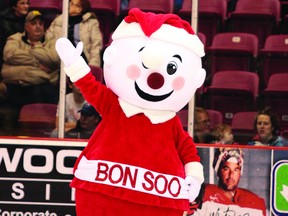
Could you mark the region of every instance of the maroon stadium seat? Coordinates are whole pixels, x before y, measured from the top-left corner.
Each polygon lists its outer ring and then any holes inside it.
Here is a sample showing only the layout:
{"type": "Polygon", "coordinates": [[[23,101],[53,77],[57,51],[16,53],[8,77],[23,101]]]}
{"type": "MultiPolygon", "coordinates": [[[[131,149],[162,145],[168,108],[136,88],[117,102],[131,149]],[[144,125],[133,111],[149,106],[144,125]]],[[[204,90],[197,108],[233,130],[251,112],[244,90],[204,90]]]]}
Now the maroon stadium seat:
{"type": "Polygon", "coordinates": [[[223,120],[224,123],[231,124],[232,119],[234,114],[238,112],[245,111],[255,111],[257,107],[258,100],[259,79],[257,74],[252,72],[244,71],[221,71],[214,74],[213,76],[211,85],[206,88],[205,97],[205,105],[206,109],[211,109],[220,111],[223,115],[224,119],[223,120]]]}
{"type": "Polygon", "coordinates": [[[213,76],[214,73],[218,71],[231,70],[256,71],[256,61],[258,54],[258,39],[254,34],[244,33],[228,32],[226,33],[219,33],[213,37],[212,46],[206,48],[206,55],[209,60],[210,64],[209,63],[210,71],[208,67],[209,74],[213,76]]]}
{"type": "Polygon", "coordinates": [[[259,51],[260,73],[260,78],[261,76],[264,82],[266,88],[267,87],[269,79],[272,74],[279,73],[287,73],[288,71],[288,34],[284,34],[286,35],[272,35],[270,36],[266,39],[264,48],[259,51]]]}
{"type": "Polygon", "coordinates": [[[266,106],[270,106],[273,111],[279,115],[280,122],[280,126],[281,130],[286,129],[284,130],[288,130],[288,77],[288,70],[287,73],[284,73],[274,74],[270,77],[267,88],[263,91],[264,97],[264,105],[266,106]]]}
{"type": "Polygon", "coordinates": [[[19,114],[18,123],[19,127],[18,134],[22,136],[46,137],[50,137],[50,133],[55,127],[56,119],[57,105],[55,104],[36,103],[34,104],[27,104],[22,107],[19,114]]]}
{"type": "Polygon", "coordinates": [[[257,114],[257,112],[256,111],[252,111],[250,112],[239,112],[234,114],[231,125],[233,136],[234,134],[234,141],[237,143],[242,144],[246,144],[256,133],[255,129],[254,128],[254,121],[257,114]]]}
{"type": "Polygon", "coordinates": [[[238,0],[236,6],[235,10],[232,12],[228,18],[229,30],[233,32],[244,32],[254,34],[258,37],[259,41],[259,47],[262,48],[266,39],[269,35],[277,33],[279,29],[280,19],[280,4],[279,0],[238,0]]]}
{"type": "Polygon", "coordinates": [[[129,10],[132,8],[138,8],[143,11],[147,12],[162,13],[173,13],[174,5],[174,0],[157,0],[153,1],[141,0],[129,0],[129,2],[126,13],[129,10]]]}
{"type": "Polygon", "coordinates": [[[100,67],[95,66],[91,65],[89,65],[90,69],[91,69],[91,73],[95,76],[96,80],[99,81],[104,84],[104,80],[103,69],[100,67]]]}

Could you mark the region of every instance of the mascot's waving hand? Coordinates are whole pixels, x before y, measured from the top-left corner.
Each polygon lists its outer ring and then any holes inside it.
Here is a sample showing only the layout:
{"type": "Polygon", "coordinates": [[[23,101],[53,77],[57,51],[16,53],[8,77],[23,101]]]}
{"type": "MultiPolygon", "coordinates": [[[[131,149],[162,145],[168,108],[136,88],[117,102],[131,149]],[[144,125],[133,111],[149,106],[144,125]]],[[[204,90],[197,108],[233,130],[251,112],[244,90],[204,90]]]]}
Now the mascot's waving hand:
{"type": "Polygon", "coordinates": [[[204,179],[202,166],[194,143],[188,133],[183,130],[180,120],[175,113],[186,105],[195,93],[196,89],[202,85],[206,74],[201,64],[201,57],[205,55],[203,45],[188,23],[182,20],[176,14],[163,14],[145,13],[134,7],[114,31],[112,44],[104,51],[104,75],[106,86],[95,80],[88,66],[80,55],[83,47],[81,42],[75,47],[65,38],[58,39],[56,46],[57,51],[65,66],[65,72],[80,89],[88,102],[93,105],[102,116],[102,120],[75,164],[74,175],[71,186],[76,188],[76,208],[77,216],[109,216],[113,215],[128,216],[132,215],[151,216],[157,215],[170,216],[182,216],[189,206],[189,201],[193,201],[199,193],[200,186],[204,179]]]}

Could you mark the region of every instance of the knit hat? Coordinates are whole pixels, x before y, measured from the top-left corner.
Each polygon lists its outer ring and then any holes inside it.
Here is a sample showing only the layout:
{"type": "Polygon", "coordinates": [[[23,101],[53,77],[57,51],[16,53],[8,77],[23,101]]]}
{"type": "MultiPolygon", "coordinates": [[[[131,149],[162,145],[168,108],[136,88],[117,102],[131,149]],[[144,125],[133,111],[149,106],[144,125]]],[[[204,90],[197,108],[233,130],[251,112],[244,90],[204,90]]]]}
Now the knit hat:
{"type": "Polygon", "coordinates": [[[223,163],[228,162],[237,163],[241,168],[241,174],[243,174],[244,156],[242,149],[236,148],[219,148],[221,149],[217,149],[214,156],[213,167],[216,173],[218,173],[219,168],[220,168],[225,164],[223,163]]]}
{"type": "Polygon", "coordinates": [[[195,33],[188,22],[183,20],[178,16],[174,14],[156,14],[149,12],[143,12],[137,8],[133,8],[120,24],[112,35],[112,40],[116,39],[128,37],[148,37],[154,39],[176,44],[184,47],[191,50],[200,57],[202,57],[205,55],[204,50],[204,45],[195,33]]]}

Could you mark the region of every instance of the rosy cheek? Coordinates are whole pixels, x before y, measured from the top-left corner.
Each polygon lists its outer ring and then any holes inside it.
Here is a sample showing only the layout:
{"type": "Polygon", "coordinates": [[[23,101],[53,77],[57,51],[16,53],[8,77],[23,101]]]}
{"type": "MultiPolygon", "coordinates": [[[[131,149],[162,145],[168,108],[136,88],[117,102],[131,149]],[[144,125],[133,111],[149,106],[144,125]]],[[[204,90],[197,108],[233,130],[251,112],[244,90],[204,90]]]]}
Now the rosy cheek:
{"type": "Polygon", "coordinates": [[[182,89],[185,83],[185,79],[182,77],[177,77],[177,78],[173,80],[172,85],[172,86],[174,90],[178,90],[182,89]]]}
{"type": "Polygon", "coordinates": [[[131,65],[127,67],[126,73],[127,75],[130,79],[135,80],[140,76],[141,72],[139,68],[137,68],[139,67],[135,65],[131,65]]]}

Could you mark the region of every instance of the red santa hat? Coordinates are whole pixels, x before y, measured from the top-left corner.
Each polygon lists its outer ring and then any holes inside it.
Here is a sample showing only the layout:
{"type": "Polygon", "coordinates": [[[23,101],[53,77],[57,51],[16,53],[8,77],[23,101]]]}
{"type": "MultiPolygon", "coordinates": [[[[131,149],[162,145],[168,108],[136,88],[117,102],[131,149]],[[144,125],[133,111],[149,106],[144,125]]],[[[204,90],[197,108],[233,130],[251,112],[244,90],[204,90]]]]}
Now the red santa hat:
{"type": "Polygon", "coordinates": [[[129,37],[134,37],[138,36],[143,37],[147,37],[172,43],[185,47],[191,50],[196,53],[199,57],[203,57],[205,55],[204,50],[204,46],[194,31],[191,27],[189,23],[183,20],[178,16],[174,14],[156,14],[149,12],[145,13],[137,8],[133,8],[120,24],[115,31],[112,36],[113,40],[120,38],[129,37]]]}

